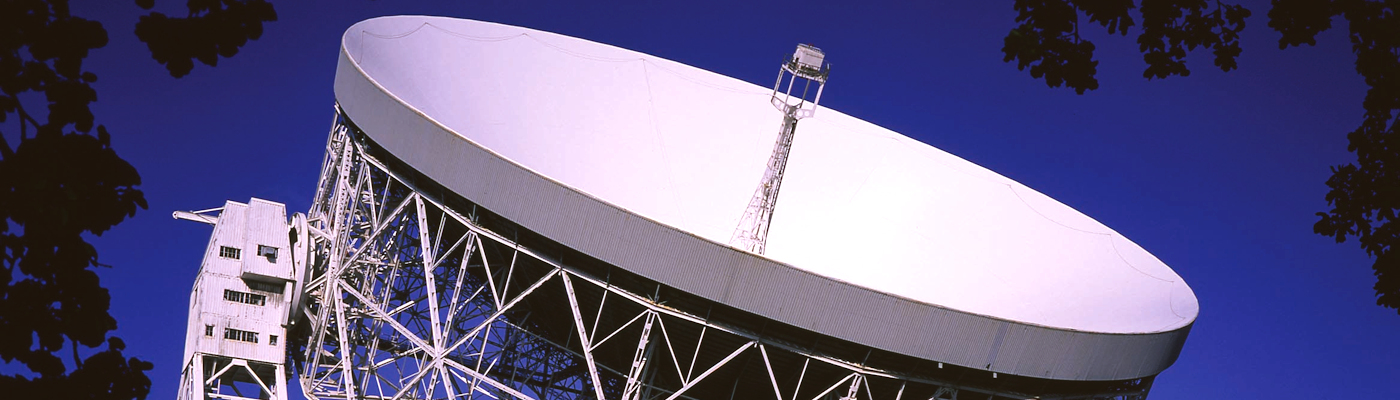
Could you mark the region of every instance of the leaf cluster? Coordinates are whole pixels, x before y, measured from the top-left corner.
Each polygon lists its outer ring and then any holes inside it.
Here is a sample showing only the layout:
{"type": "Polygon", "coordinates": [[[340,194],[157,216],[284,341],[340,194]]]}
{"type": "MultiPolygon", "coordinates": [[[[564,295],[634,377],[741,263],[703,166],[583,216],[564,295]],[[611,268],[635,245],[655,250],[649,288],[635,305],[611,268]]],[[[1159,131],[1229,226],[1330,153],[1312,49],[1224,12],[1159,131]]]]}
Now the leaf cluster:
{"type": "MultiPolygon", "coordinates": [[[[1133,19],[1132,12],[1138,6],[1131,0],[1017,0],[1014,5],[1019,25],[1011,30],[1004,40],[1003,55],[1006,62],[1016,61],[1019,70],[1028,70],[1033,78],[1043,79],[1049,87],[1067,86],[1080,94],[1100,87],[1096,77],[1098,61],[1093,60],[1094,44],[1080,35],[1081,14],[1088,19],[1088,26],[1096,24],[1111,34],[1126,35],[1138,22],[1133,19]]],[[[1251,12],[1242,6],[1201,0],[1142,0],[1141,5],[1141,31],[1137,39],[1147,67],[1143,74],[1147,78],[1165,78],[1172,75],[1189,76],[1190,72],[1185,63],[1186,53],[1199,47],[1211,49],[1215,57],[1215,65],[1226,72],[1237,68],[1236,59],[1241,52],[1238,36],[1251,12]]]]}
{"type": "MultiPolygon", "coordinates": [[[[194,59],[210,66],[216,66],[219,57],[232,58],[248,41],[260,38],[263,32],[263,22],[276,21],[277,15],[272,5],[263,0],[188,0],[189,15],[182,18],[172,18],[156,11],[142,17],[136,26],[135,34],[142,42],[146,43],[154,59],[165,66],[172,76],[181,77],[192,71],[194,59]]],[[[153,8],[153,0],[138,0],[137,4],[147,9],[153,8]]]]}
{"type": "MultiPolygon", "coordinates": [[[[1400,205],[1400,82],[1400,0],[1272,0],[1268,25],[1280,34],[1279,48],[1316,44],[1316,35],[1329,29],[1336,18],[1346,21],[1357,72],[1369,87],[1362,104],[1364,111],[1362,123],[1347,135],[1348,150],[1356,154],[1357,162],[1333,167],[1325,199],[1332,209],[1319,213],[1313,231],[1341,242],[1352,236],[1375,262],[1377,305],[1400,310],[1400,251],[1400,223],[1396,223],[1400,205]]],[[[1033,78],[1044,79],[1050,87],[1068,86],[1080,94],[1098,87],[1092,43],[1079,37],[1080,14],[1112,32],[1125,36],[1134,22],[1129,12],[1136,7],[1132,0],[1017,0],[1018,24],[1005,38],[1004,61],[1016,60],[1019,70],[1029,69],[1033,78]]],[[[1215,65],[1226,72],[1237,68],[1236,58],[1240,55],[1239,36],[1251,12],[1241,6],[1200,0],[1141,0],[1142,29],[1137,41],[1148,66],[1143,75],[1148,79],[1190,75],[1184,61],[1188,52],[1197,48],[1210,48],[1215,56],[1215,65]]]]}
{"type": "Polygon", "coordinates": [[[123,357],[122,352],[126,346],[121,339],[113,337],[108,339],[106,349],[90,356],[83,362],[82,367],[67,375],[59,376],[41,376],[33,379],[25,377],[0,375],[0,388],[4,388],[6,394],[15,398],[47,398],[120,400],[145,398],[150,389],[150,382],[144,373],[154,368],[151,363],[123,357]]]}
{"type": "Polygon", "coordinates": [[[144,397],[151,383],[143,373],[153,367],[148,362],[122,356],[123,345],[119,338],[106,336],[117,324],[109,314],[110,296],[91,267],[98,266],[96,249],[83,239],[84,234],[102,234],[146,204],[135,169],[112,150],[106,127],[97,124],[89,106],[98,97],[91,85],[98,77],[82,68],[89,51],[107,45],[107,33],[100,23],[71,15],[67,1],[24,0],[0,3],[0,123],[17,118],[19,146],[12,148],[0,131],[0,361],[22,363],[38,377],[0,376],[0,392],[16,395],[66,393],[96,398],[144,397]],[[39,94],[48,107],[41,120],[27,109],[24,94],[39,94]],[[57,353],[65,347],[71,348],[74,370],[70,372],[57,353]],[[107,349],[82,359],[77,347],[95,348],[107,343],[107,349]]]}
{"type": "Polygon", "coordinates": [[[1378,305],[1400,310],[1400,252],[1395,251],[1400,242],[1400,223],[1396,222],[1400,201],[1400,129],[1397,125],[1397,115],[1400,111],[1400,15],[1400,1],[1370,1],[1276,0],[1270,14],[1270,26],[1282,33],[1279,43],[1280,48],[1315,44],[1315,35],[1330,28],[1332,19],[1339,17],[1346,21],[1353,52],[1356,56],[1355,68],[1369,87],[1362,104],[1365,111],[1361,125],[1347,135],[1348,150],[1356,154],[1357,162],[1332,167],[1332,175],[1326,183],[1330,189],[1325,198],[1332,210],[1315,214],[1320,218],[1314,225],[1314,232],[1344,242],[1347,237],[1356,237],[1362,249],[1374,258],[1373,271],[1378,280],[1374,286],[1378,305]]]}
{"type": "MultiPolygon", "coordinates": [[[[0,392],[10,396],[118,399],[145,398],[151,384],[145,373],[154,367],[149,362],[122,356],[126,344],[108,334],[118,326],[109,312],[110,295],[93,268],[104,267],[85,235],[101,235],[148,205],[139,187],[142,179],[134,167],[115,153],[108,128],[98,123],[90,107],[98,99],[95,73],[85,70],[83,62],[91,51],[107,45],[108,34],[101,23],[72,15],[67,0],[0,0],[0,124],[0,151],[0,361],[25,365],[29,374],[0,375],[0,392]],[[105,344],[106,348],[82,358],[79,348],[97,349],[105,344]],[[60,350],[71,350],[71,364],[65,364],[60,350]],[[19,139],[13,147],[8,139],[19,139]]],[[[241,46],[261,35],[263,21],[276,20],[270,4],[262,0],[232,1],[191,0],[189,18],[170,18],[153,12],[136,27],[153,51],[153,56],[177,77],[189,73],[194,58],[213,66],[216,55],[233,56],[241,46]]],[[[136,0],[138,7],[153,8],[154,0],[136,0]]]]}

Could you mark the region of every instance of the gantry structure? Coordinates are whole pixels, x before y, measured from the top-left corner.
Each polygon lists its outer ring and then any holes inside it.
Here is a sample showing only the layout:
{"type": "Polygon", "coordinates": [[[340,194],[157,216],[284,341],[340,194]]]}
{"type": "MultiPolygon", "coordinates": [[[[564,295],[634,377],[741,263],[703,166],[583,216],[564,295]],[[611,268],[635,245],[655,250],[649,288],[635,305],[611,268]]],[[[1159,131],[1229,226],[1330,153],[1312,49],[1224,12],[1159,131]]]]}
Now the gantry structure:
{"type": "Polygon", "coordinates": [[[1167,266],[1087,217],[956,157],[891,136],[850,117],[813,118],[829,71],[822,51],[804,44],[784,62],[772,92],[676,63],[602,45],[518,27],[436,17],[388,17],[365,21],[346,31],[336,78],[336,104],[314,197],[304,214],[260,198],[174,216],[214,226],[192,294],[179,400],[286,400],[290,381],[309,399],[527,399],[664,400],[697,399],[863,400],[1146,399],[1156,376],[1175,361],[1196,314],[1194,295],[1167,266]],[[918,207],[882,223],[903,237],[925,235],[927,214],[976,234],[946,236],[946,254],[886,244],[860,247],[829,241],[866,222],[842,206],[860,200],[849,196],[832,207],[827,184],[867,187],[887,199],[949,199],[942,192],[877,175],[810,185],[852,159],[798,159],[792,152],[797,121],[806,118],[803,141],[817,154],[894,143],[906,150],[880,162],[937,175],[953,192],[996,207],[993,225],[968,208],[918,207]],[[1111,274],[1114,293],[1075,289],[1038,297],[1000,285],[970,294],[963,310],[918,295],[962,290],[980,279],[961,270],[923,277],[907,268],[933,268],[928,259],[976,263],[1010,286],[1023,274],[1044,273],[1002,253],[984,252],[976,237],[1010,236],[1028,249],[1073,249],[1036,255],[1077,267],[1056,283],[1071,288],[1101,288],[1082,277],[1111,274]],[[772,146],[759,187],[744,207],[748,184],[708,178],[713,174],[748,181],[757,168],[673,163],[637,143],[687,142],[685,157],[726,156],[730,143],[703,142],[712,126],[772,127],[772,112],[764,102],[778,108],[783,117],[776,142],[753,140],[751,167],[772,146]],[[652,187],[681,187],[653,173],[669,170],[733,201],[695,215],[727,215],[720,224],[665,213],[680,197],[653,196],[652,187]],[[769,233],[785,174],[789,178],[790,222],[823,221],[822,242],[793,247],[804,232],[789,227],[770,248],[769,233]],[[840,270],[803,269],[776,259],[815,254],[844,260],[840,270]],[[892,274],[897,282],[851,283],[864,275],[892,274]],[[735,113],[706,119],[682,118],[725,107],[735,113]],[[732,216],[745,211],[731,237],[732,216]],[[454,62],[422,63],[427,56],[454,62]],[[628,160],[655,161],[639,168],[628,160]]]}
{"type": "Polygon", "coordinates": [[[783,114],[782,124],[765,172],[730,241],[731,246],[759,254],[765,254],[768,235],[786,167],[796,133],[797,124],[800,119],[814,116],[831,69],[825,60],[825,53],[812,45],[800,44],[792,57],[782,64],[769,102],[783,114]],[[807,99],[816,84],[814,98],[807,99]],[[802,90],[794,95],[793,90],[800,85],[802,90]],[[786,88],[782,88],[786,77],[786,88]]]}
{"type": "Polygon", "coordinates": [[[776,322],[684,292],[574,251],[450,192],[378,148],[343,114],[336,115],[315,200],[309,213],[278,220],[284,206],[259,199],[176,216],[216,225],[194,295],[189,354],[180,399],[286,399],[284,372],[295,370],[306,397],[318,399],[603,399],[650,400],[757,398],[796,399],[1144,399],[1152,378],[1102,382],[1071,382],[981,373],[975,369],[917,359],[829,337],[776,322]],[[255,248],[273,256],[288,251],[276,290],[260,284],[266,276],[242,275],[210,265],[242,265],[241,251],[255,248]],[[250,222],[246,208],[265,210],[261,223],[250,222]],[[235,315],[268,315],[267,320],[241,320],[235,315]],[[236,311],[209,312],[212,303],[236,311]],[[212,289],[237,286],[244,292],[212,289]]]}

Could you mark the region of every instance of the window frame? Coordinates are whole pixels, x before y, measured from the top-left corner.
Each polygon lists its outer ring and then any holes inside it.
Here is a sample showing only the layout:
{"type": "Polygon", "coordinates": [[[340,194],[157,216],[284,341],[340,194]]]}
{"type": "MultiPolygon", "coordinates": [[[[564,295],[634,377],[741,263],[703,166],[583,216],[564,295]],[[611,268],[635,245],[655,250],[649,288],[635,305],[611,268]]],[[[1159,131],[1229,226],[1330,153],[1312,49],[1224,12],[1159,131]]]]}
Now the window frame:
{"type": "Polygon", "coordinates": [[[244,342],[256,344],[259,343],[257,332],[248,331],[232,328],[226,328],[225,330],[224,339],[244,342]]]}
{"type": "Polygon", "coordinates": [[[254,280],[244,280],[250,290],[276,294],[283,294],[285,289],[285,284],[277,284],[254,280]]]}
{"type": "Polygon", "coordinates": [[[241,248],[230,246],[226,246],[220,245],[219,256],[222,258],[237,260],[241,260],[241,248]]]}
{"type": "Polygon", "coordinates": [[[261,294],[243,292],[230,289],[224,289],[224,293],[223,298],[228,301],[257,306],[266,306],[266,296],[261,294]]]}

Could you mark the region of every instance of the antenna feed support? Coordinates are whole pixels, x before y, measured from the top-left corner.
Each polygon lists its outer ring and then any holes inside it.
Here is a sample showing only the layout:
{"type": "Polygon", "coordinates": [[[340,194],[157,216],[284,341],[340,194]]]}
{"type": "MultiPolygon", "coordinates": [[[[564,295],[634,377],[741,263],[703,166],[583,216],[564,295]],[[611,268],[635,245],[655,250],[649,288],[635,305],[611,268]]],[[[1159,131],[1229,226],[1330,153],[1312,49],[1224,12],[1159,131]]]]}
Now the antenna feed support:
{"type": "Polygon", "coordinates": [[[824,52],[818,48],[807,44],[799,44],[793,55],[785,60],[781,66],[770,102],[787,117],[800,119],[814,116],[830,70],[830,65],[825,62],[824,52]],[[796,90],[799,85],[801,90],[796,90]],[[785,79],[787,83],[784,88],[785,79]]]}

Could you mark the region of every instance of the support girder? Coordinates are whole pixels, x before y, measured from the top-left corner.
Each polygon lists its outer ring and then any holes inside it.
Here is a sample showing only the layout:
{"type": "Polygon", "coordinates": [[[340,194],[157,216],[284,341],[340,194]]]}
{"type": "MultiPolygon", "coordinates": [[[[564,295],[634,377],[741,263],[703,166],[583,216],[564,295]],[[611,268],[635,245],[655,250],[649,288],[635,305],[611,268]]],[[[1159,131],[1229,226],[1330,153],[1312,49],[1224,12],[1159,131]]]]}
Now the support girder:
{"type": "MultiPolygon", "coordinates": [[[[830,396],[863,399],[948,398],[1030,398],[1036,395],[1001,388],[977,387],[875,368],[862,363],[821,354],[807,346],[764,337],[756,327],[726,325],[694,312],[668,306],[649,294],[612,284],[609,277],[594,276],[517,240],[513,232],[504,234],[478,224],[476,210],[454,209],[375,157],[372,145],[340,115],[332,131],[315,201],[307,218],[314,245],[303,323],[308,325],[299,378],[308,398],[445,399],[484,398],[657,400],[662,399],[767,398],[791,400],[830,396]]],[[[1041,399],[1140,399],[1146,396],[1145,386],[1109,393],[1066,395],[1040,394],[1041,399]]]]}

